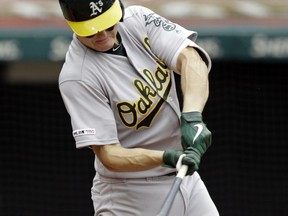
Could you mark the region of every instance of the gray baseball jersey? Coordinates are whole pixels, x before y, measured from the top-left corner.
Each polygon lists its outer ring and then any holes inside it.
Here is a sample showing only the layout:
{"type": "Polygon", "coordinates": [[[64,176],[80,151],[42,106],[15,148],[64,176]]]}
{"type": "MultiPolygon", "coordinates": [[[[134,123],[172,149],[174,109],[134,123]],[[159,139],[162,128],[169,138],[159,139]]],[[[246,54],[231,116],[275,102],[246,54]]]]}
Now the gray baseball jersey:
{"type": "MultiPolygon", "coordinates": [[[[132,6],[126,9],[124,21],[117,24],[122,45],[126,52],[126,56],[109,53],[98,52],[84,46],[74,36],[66,57],[59,79],[59,87],[66,107],[71,117],[72,127],[77,149],[93,145],[106,145],[118,143],[127,148],[139,147],[156,150],[163,150],[168,148],[181,149],[180,112],[173,74],[179,52],[186,46],[193,46],[198,48],[205,58],[210,69],[210,59],[206,52],[195,44],[197,33],[186,29],[165,19],[146,8],[139,6],[132,6]]],[[[95,157],[95,170],[102,176],[113,178],[136,178],[158,176],[171,172],[171,168],[158,167],[147,171],[135,172],[113,172],[105,168],[101,162],[95,157]]]]}

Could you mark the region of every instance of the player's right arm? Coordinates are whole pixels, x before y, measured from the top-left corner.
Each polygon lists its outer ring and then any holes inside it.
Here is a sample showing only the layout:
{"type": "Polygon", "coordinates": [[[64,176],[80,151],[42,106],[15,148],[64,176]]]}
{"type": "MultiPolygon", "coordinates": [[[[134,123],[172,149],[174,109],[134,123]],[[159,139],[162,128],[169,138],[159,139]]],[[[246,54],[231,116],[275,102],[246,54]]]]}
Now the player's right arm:
{"type": "Polygon", "coordinates": [[[189,150],[184,152],[170,149],[163,151],[143,149],[144,148],[132,148],[130,149],[122,147],[120,144],[112,144],[108,145],[93,145],[92,148],[94,152],[105,167],[111,171],[118,172],[130,172],[143,171],[151,169],[164,164],[175,168],[179,158],[183,154],[187,155],[182,159],[182,163],[190,166],[196,164],[195,159],[189,150]]]}

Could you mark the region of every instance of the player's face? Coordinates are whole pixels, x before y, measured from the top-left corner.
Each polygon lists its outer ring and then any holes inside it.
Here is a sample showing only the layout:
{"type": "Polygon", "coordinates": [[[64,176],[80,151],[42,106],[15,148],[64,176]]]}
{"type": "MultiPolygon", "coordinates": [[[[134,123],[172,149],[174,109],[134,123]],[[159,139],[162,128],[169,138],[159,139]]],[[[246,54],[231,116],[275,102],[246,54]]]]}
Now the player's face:
{"type": "Polygon", "coordinates": [[[116,38],[117,32],[117,25],[115,25],[107,29],[96,34],[90,36],[84,37],[77,36],[77,37],[81,43],[82,42],[84,45],[97,51],[104,52],[110,49],[115,45],[113,44],[118,44],[117,37],[116,38]]]}

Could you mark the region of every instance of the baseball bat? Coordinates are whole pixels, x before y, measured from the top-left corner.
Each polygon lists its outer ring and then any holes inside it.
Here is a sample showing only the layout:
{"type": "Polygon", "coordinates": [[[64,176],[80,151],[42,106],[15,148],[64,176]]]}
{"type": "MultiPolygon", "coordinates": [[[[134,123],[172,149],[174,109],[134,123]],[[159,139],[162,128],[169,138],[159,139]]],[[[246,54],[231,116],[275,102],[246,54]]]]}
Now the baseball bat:
{"type": "Polygon", "coordinates": [[[186,165],[182,165],[177,174],[172,185],[168,194],[163,203],[161,208],[159,212],[156,216],[168,216],[170,210],[177,193],[180,187],[180,185],[183,179],[187,172],[188,168],[188,166],[186,165]]]}

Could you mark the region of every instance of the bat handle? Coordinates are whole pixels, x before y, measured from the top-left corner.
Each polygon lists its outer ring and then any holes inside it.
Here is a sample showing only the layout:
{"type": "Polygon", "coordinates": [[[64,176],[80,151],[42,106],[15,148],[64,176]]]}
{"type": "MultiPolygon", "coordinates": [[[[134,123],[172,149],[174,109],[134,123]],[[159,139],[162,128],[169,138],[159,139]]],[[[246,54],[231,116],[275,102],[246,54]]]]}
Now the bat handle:
{"type": "Polygon", "coordinates": [[[177,177],[178,177],[182,179],[185,177],[188,170],[188,166],[186,165],[182,165],[178,171],[176,178],[177,177]]]}
{"type": "Polygon", "coordinates": [[[179,189],[181,183],[183,179],[187,172],[188,168],[188,166],[186,165],[182,165],[179,170],[176,177],[175,178],[172,186],[161,208],[159,213],[155,216],[168,216],[168,214],[169,212],[176,195],[179,189]]]}

